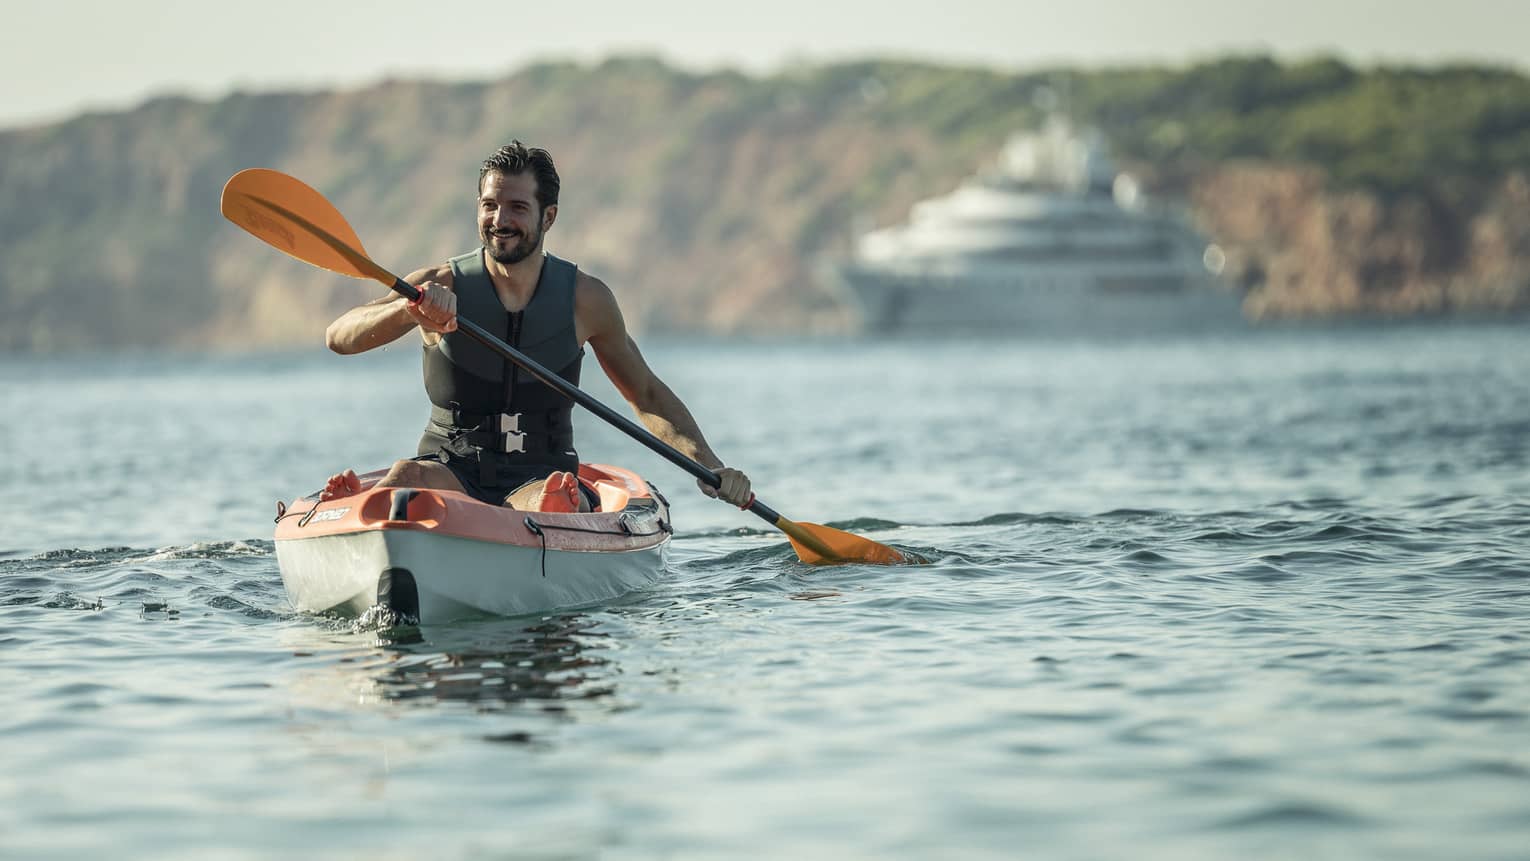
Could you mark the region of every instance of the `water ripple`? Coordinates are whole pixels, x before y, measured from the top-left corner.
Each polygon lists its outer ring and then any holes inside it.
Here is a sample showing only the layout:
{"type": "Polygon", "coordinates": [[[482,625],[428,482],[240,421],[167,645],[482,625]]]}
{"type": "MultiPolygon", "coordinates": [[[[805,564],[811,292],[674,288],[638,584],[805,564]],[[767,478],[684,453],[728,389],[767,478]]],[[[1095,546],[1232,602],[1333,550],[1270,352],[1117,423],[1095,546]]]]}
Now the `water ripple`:
{"type": "MultiPolygon", "coordinates": [[[[655,588],[582,612],[423,627],[389,615],[357,620],[298,615],[288,608],[269,537],[270,503],[344,463],[380,463],[415,444],[420,411],[416,349],[354,359],[133,359],[6,371],[7,400],[54,417],[43,437],[14,410],[0,421],[17,450],[70,451],[70,458],[13,458],[7,485],[28,506],[9,512],[0,564],[0,734],[12,740],[0,786],[0,831],[17,857],[376,856],[779,857],[1518,858],[1530,841],[1530,629],[1530,482],[1525,473],[1530,352],[1519,330],[1263,336],[1200,343],[826,345],[694,347],[655,361],[707,420],[708,435],[790,510],[931,557],[929,566],[802,565],[778,531],[678,489],[671,570],[655,588]],[[918,420],[876,420],[890,379],[921,403],[918,420]],[[778,410],[739,410],[740,378],[778,410]],[[99,415],[112,414],[123,444],[99,446],[99,415]],[[218,451],[217,478],[185,451],[218,451]]],[[[581,450],[627,452],[597,427],[581,424],[581,450]]],[[[667,482],[662,461],[641,468],[667,482]]]]}

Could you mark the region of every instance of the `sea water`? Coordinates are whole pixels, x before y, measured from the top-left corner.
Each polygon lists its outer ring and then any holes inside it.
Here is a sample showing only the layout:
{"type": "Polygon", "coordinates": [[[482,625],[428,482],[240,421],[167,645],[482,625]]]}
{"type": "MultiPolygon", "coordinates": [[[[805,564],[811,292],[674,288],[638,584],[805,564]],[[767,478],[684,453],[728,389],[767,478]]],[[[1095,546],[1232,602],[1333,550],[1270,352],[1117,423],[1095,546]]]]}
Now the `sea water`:
{"type": "MultiPolygon", "coordinates": [[[[402,344],[368,355],[146,355],[0,359],[0,856],[7,858],[712,858],[1525,858],[1530,840],[1530,351],[1523,326],[1289,330],[1190,339],[645,344],[650,362],[692,409],[719,454],[751,475],[761,499],[791,518],[829,524],[929,556],[929,566],[808,568],[764,522],[701,496],[686,475],[582,413],[576,421],[584,457],[639,468],[672,499],[678,534],[661,584],[612,604],[532,617],[384,629],[290,610],[269,540],[276,501],[312,491],[334,470],[373,468],[412,452],[426,416],[416,349],[402,344]]],[[[620,404],[589,361],[589,390],[620,404]]]]}

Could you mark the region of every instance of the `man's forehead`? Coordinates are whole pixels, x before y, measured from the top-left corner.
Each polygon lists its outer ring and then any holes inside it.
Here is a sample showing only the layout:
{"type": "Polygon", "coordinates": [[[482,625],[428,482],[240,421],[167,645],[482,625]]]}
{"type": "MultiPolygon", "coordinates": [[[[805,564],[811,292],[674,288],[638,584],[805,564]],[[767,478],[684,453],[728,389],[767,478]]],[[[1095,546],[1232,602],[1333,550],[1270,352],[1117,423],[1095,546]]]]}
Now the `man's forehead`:
{"type": "Polygon", "coordinates": [[[485,175],[482,185],[480,197],[484,199],[525,200],[534,200],[537,189],[537,184],[534,176],[530,173],[506,174],[495,171],[485,175]]]}

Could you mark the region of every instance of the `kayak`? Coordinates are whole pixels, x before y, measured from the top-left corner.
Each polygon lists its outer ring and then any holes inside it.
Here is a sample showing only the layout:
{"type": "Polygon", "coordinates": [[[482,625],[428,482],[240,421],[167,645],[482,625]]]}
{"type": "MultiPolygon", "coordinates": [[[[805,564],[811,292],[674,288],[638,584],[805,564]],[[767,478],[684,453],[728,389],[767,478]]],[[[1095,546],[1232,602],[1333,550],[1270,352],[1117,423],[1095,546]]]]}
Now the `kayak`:
{"type": "Polygon", "coordinates": [[[279,507],[274,538],[279,568],[291,603],[300,611],[360,615],[379,605],[424,624],[482,615],[522,615],[600,603],[651,585],[661,576],[672,530],[667,500],[637,474],[605,464],[580,464],[578,480],[601,501],[594,512],[571,513],[524,511],[483,503],[463,493],[443,490],[376,486],[386,470],[362,474],[360,492],[323,502],[317,492],[279,507]]]}

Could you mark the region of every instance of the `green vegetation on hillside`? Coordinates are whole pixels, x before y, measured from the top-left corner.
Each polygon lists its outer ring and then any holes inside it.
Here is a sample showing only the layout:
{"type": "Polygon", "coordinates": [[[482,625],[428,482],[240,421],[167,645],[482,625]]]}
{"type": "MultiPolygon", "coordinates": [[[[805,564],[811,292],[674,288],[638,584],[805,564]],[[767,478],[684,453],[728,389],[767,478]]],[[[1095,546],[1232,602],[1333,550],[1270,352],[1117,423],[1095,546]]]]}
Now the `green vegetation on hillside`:
{"type": "Polygon", "coordinates": [[[1177,70],[1121,69],[1071,75],[1079,114],[1100,125],[1124,154],[1151,163],[1207,162],[1249,158],[1316,165],[1343,186],[1393,193],[1425,189],[1445,177],[1492,181],[1509,171],[1530,169],[1530,79],[1514,71],[1473,67],[1356,69],[1332,58],[1285,65],[1263,57],[1226,59],[1177,70]]]}
{"type": "MultiPolygon", "coordinates": [[[[1371,194],[1384,201],[1428,200],[1428,230],[1455,235],[1455,244],[1425,261],[1449,279],[1469,239],[1468,221],[1489,210],[1508,216],[1476,229],[1512,281],[1530,240],[1503,183],[1530,170],[1530,77],[1491,68],[1356,68],[1330,58],[1285,64],[1258,56],[1228,58],[1181,68],[1061,69],[1022,73],[872,60],[792,70],[768,77],[679,71],[647,58],[617,58],[593,65],[544,62],[493,82],[443,84],[400,81],[342,93],[236,93],[212,103],[162,97],[125,113],[86,115],[57,125],[0,132],[0,350],[248,343],[312,343],[332,312],[367,297],[366,288],[277,258],[217,218],[217,197],[224,179],[243,167],[272,166],[296,173],[337,201],[379,260],[405,271],[473,244],[470,201],[478,160],[511,136],[551,148],[566,178],[563,211],[550,243],[613,283],[634,321],[651,329],[799,331],[824,323],[829,300],[811,281],[814,258],[843,252],[857,226],[900,220],[914,200],[947,190],[992,156],[1009,133],[1038,124],[1050,105],[1104,131],[1123,163],[1148,170],[1160,192],[1188,197],[1196,179],[1223,165],[1253,161],[1312,169],[1334,190],[1371,194]]],[[[1389,263],[1354,267],[1357,272],[1396,272],[1389,263]]]]}

